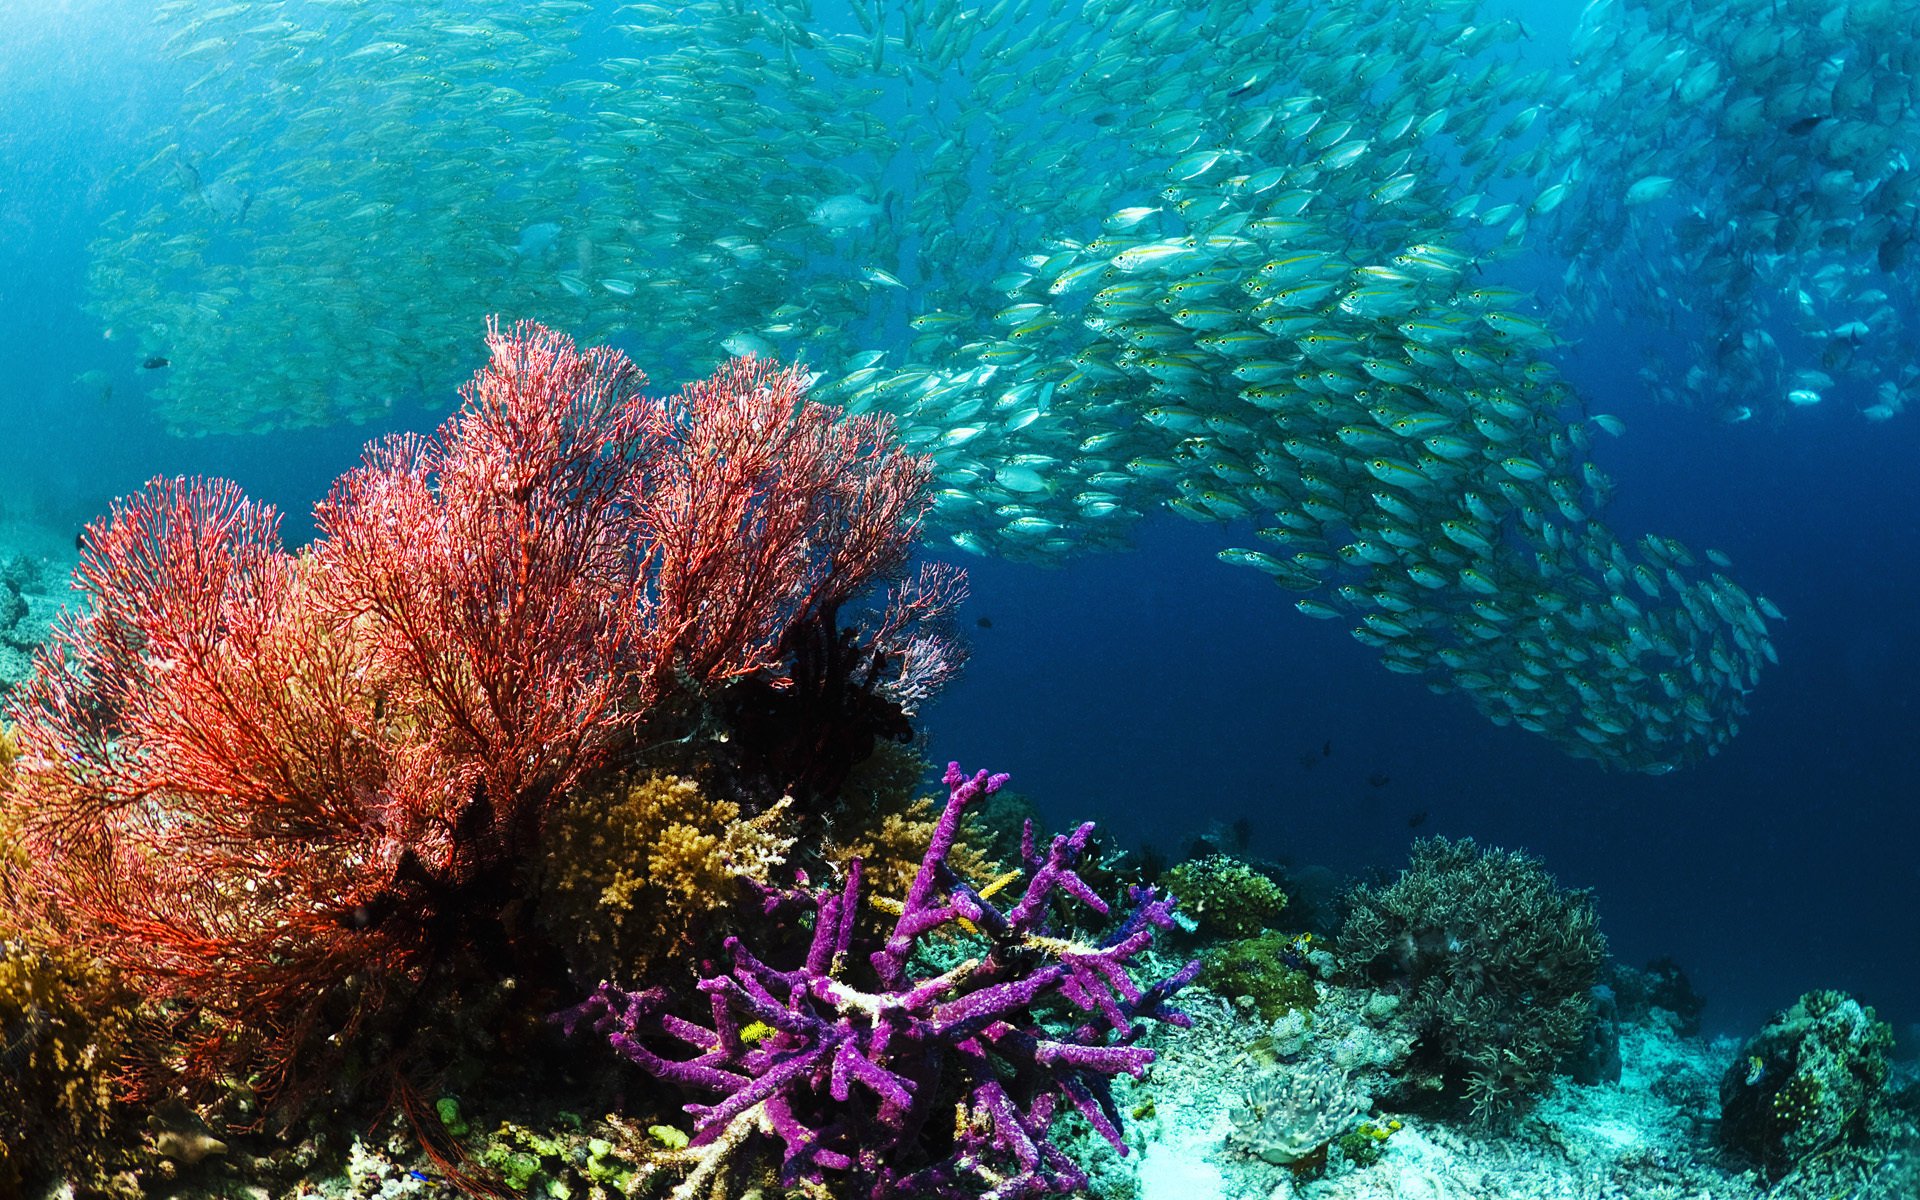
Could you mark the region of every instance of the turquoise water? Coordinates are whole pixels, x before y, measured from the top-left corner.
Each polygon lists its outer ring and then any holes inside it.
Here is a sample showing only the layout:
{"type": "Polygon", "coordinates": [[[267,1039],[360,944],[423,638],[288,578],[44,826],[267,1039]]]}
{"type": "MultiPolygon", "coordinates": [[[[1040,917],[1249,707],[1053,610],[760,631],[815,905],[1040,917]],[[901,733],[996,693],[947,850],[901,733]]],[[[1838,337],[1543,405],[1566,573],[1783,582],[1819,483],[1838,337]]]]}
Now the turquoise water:
{"type": "Polygon", "coordinates": [[[80,527],[153,475],[221,474],[285,510],[291,542],[311,536],[305,513],[377,433],[432,428],[481,359],[485,317],[530,318],[626,350],[664,392],[744,349],[806,362],[828,400],[891,412],[939,466],[924,555],[968,567],[970,668],[921,718],[932,756],[1007,769],[1056,826],[1087,817],[1176,859],[1193,837],[1245,820],[1248,853],[1349,878],[1399,868],[1410,839],[1437,833],[1528,849],[1594,898],[1618,960],[1677,959],[1708,998],[1707,1029],[1742,1036],[1811,987],[1848,989],[1901,1029],[1920,1023],[1920,979],[1902,941],[1919,898],[1912,693],[1920,504],[1912,388],[1915,19],[1895,4],[1602,3],[1591,6],[1193,3],[692,5],[68,4],[21,0],[0,51],[0,512],[12,550],[44,563],[38,594],[56,595],[80,527]],[[1448,422],[1409,441],[1382,420],[1343,441],[1374,407],[1448,422]],[[1413,443],[1454,430],[1474,440],[1462,467],[1413,443]],[[1230,566],[1219,552],[1251,550],[1309,566],[1230,566]],[[1245,396],[1271,376],[1293,399],[1245,396]]]}

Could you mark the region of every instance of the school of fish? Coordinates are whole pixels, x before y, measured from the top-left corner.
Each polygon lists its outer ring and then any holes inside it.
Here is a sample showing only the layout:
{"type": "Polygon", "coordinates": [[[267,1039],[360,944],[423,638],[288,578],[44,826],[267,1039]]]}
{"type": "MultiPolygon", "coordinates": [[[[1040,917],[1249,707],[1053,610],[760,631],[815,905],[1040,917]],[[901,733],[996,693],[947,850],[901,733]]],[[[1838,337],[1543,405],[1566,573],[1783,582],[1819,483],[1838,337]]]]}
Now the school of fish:
{"type": "Polygon", "coordinates": [[[1553,204],[1551,246],[1566,263],[1555,314],[1578,323],[1609,309],[1669,332],[1671,345],[1640,373],[1651,394],[1737,423],[1755,419],[1777,424],[1831,397],[1875,422],[1900,414],[1920,387],[1920,368],[1910,355],[1920,276],[1912,267],[1920,184],[1920,4],[1899,0],[1596,0],[1581,15],[1556,129],[1521,165],[1546,185],[1539,198],[1553,204]]]}
{"type": "MultiPolygon", "coordinates": [[[[1556,326],[1586,320],[1652,238],[1694,247],[1662,204],[1758,205],[1761,181],[1687,198],[1677,180],[1720,169],[1702,161],[1657,184],[1644,161],[1610,146],[1609,112],[1567,100],[1585,86],[1646,106],[1699,107],[1702,71],[1733,35],[1684,4],[1595,0],[1564,70],[1529,63],[1527,31],[1468,0],[1194,0],[1166,7],[1119,0],[872,0],[868,3],[403,4],[387,0],[171,1],[158,10],[168,61],[182,66],[183,112],[129,168],[147,203],[118,215],[94,246],[92,304],[114,337],[169,363],[153,397],[176,430],[233,432],[372,419],[396,405],[440,405],[466,371],[484,313],[531,317],[629,350],[658,379],[703,372],[728,353],[774,354],[814,365],[822,399],[890,414],[939,467],[934,524],[961,551],[1048,561],[1125,542],[1132,524],[1163,508],[1250,534],[1219,557],[1270,576],[1307,616],[1345,621],[1387,666],[1606,766],[1661,774],[1715,752],[1736,734],[1780,612],[1727,577],[1725,556],[1657,535],[1617,536],[1600,519],[1610,486],[1588,449],[1624,424],[1589,407],[1555,371],[1556,326]],[[1500,279],[1505,265],[1543,245],[1586,265],[1595,281],[1551,297],[1545,312],[1500,279]],[[1684,61],[1626,70],[1614,56],[1685,29],[1684,61]]],[[[1774,238],[1768,284],[1688,320],[1731,327],[1772,317],[1768,288],[1819,282],[1812,258],[1886,258],[1885,244],[1832,247],[1827,198],[1774,238]]],[[[1852,259],[1814,309],[1856,302],[1852,259]]],[[[1718,383],[1667,383],[1673,395],[1729,405],[1718,383]]],[[[1768,20],[1823,27],[1811,9],[1783,0],[1768,20]]],[[[1781,354],[1774,373],[1817,391],[1781,354]]],[[[1906,387],[1892,365],[1873,384],[1906,387]]]]}

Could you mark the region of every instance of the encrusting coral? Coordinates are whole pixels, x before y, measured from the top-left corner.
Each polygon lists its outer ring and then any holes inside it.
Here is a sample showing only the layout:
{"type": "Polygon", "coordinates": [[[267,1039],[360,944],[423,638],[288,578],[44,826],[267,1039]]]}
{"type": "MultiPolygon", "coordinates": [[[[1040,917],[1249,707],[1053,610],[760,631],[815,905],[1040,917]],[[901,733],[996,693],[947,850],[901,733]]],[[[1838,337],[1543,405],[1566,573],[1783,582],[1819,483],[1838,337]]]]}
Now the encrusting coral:
{"type": "Polygon", "coordinates": [[[1303,968],[1299,939],[1278,933],[1268,933],[1205,948],[1201,953],[1202,971],[1198,982],[1221,996],[1235,1000],[1244,997],[1250,1000],[1262,1020],[1271,1022],[1293,1010],[1311,1011],[1318,999],[1313,977],[1303,968]]]}
{"type": "Polygon", "coordinates": [[[1864,1145],[1886,1105],[1887,1054],[1894,1044],[1892,1029],[1869,1008],[1840,991],[1814,991],[1802,996],[1791,1008],[1775,1014],[1759,1034],[1744,1046],[1721,1080],[1721,1139],[1739,1154],[1759,1164],[1768,1177],[1776,1179],[1821,1155],[1864,1145]]]}

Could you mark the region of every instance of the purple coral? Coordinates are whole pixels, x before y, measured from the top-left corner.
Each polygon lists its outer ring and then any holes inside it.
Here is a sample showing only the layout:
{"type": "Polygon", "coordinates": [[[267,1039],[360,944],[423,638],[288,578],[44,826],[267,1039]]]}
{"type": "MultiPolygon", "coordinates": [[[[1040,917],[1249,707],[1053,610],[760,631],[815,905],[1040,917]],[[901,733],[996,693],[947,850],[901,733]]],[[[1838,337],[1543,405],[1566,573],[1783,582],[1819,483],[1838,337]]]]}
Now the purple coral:
{"type": "Polygon", "coordinates": [[[1011,909],[995,909],[947,862],[965,805],[998,791],[1007,775],[962,774],[956,762],[943,777],[951,793],[904,905],[882,947],[867,956],[879,990],[866,992],[847,980],[860,894],[860,863],[851,863],[843,889],[769,898],[770,911],[796,900],[814,913],[813,941],[803,965],[785,972],[766,965],[730,937],[731,972],[700,981],[711,1011],[711,1028],[674,1016],[666,989],[627,992],[604,983],[587,1001],[557,1016],[569,1033],[588,1021],[624,1056],[662,1080],[721,1097],[716,1103],[686,1105],[697,1126],[689,1148],[735,1146],[749,1129],[765,1130],[783,1143],[785,1185],[841,1183],[845,1196],[1012,1199],[1085,1188],[1087,1176],[1049,1137],[1061,1096],[1125,1155],[1109,1081],[1120,1072],[1142,1076],[1154,1052],[1134,1044],[1142,1017],[1187,1026],[1190,1018],[1166,1003],[1199,970],[1197,961],[1145,990],[1134,984],[1127,966],[1172,920],[1173,898],[1130,887],[1134,910],[1115,932],[1093,946],[1056,935],[1047,927],[1056,894],[1073,897],[1105,917],[1109,907],[1074,871],[1094,825],[1054,838],[1043,859],[1036,851],[1030,823],[1022,840],[1028,885],[1011,909]],[[908,962],[920,938],[951,923],[984,935],[987,953],[930,978],[913,979],[908,962]],[[690,1059],[666,1059],[647,1044],[662,1034],[698,1052],[690,1059]],[[745,1039],[742,1022],[771,1031],[745,1039]]]}

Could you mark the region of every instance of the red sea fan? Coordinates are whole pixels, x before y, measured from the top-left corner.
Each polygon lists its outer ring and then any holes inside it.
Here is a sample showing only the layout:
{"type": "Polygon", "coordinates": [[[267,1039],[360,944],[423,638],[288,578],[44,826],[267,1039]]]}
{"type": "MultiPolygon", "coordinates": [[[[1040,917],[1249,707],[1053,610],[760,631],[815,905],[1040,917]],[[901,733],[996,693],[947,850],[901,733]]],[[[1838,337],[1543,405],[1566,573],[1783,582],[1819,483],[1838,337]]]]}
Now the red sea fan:
{"type": "Polygon", "coordinates": [[[789,631],[831,619],[849,598],[903,567],[926,500],[931,464],[902,452],[887,421],[875,416],[842,417],[836,410],[805,400],[805,372],[749,357],[735,359],[658,410],[657,434],[673,446],[649,476],[646,539],[658,555],[653,597],[660,635],[673,646],[673,655],[659,655],[706,683],[781,668],[789,631]]]}
{"type": "MultiPolygon", "coordinates": [[[[280,547],[277,516],[223,481],[156,481],[89,528],[77,583],[83,597],[10,707],[23,750],[10,796],[33,855],[31,884],[53,926],[181,1016],[188,1083],[259,1070],[269,1090],[310,1079],[366,1026],[453,969],[502,976],[520,959],[511,913],[515,878],[553,798],[631,746],[663,700],[743,680],[792,691],[796,646],[828,629],[842,604],[900,571],[923,509],[928,466],[900,449],[883,421],[839,416],[805,399],[802,374],[745,359],[666,401],[640,397],[641,375],[622,356],[528,324],[488,331],[492,360],[463,392],[463,407],[431,439],[405,435],[376,443],[316,510],[320,537],[297,556],[280,547]]],[[[864,644],[876,679],[908,701],[952,659],[932,629],[959,595],[944,577],[895,606],[864,644]]]]}

